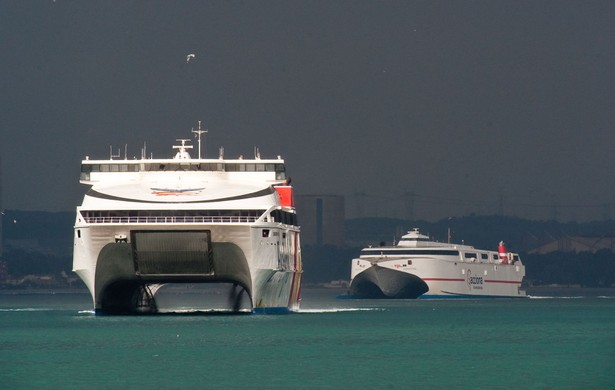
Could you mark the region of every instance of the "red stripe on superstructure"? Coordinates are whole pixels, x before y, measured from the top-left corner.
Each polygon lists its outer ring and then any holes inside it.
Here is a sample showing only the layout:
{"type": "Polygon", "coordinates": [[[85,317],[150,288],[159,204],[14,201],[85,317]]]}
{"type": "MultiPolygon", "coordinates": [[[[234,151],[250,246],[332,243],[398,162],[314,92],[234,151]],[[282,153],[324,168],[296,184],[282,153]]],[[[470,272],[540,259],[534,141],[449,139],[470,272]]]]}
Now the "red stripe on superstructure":
{"type": "MultiPolygon", "coordinates": [[[[465,282],[466,280],[467,279],[458,278],[460,279],[454,278],[422,278],[422,280],[427,281],[435,281],[456,282],[465,282]]],[[[520,284],[523,282],[519,281],[515,281],[495,280],[489,280],[485,279],[484,282],[489,283],[501,283],[516,284],[520,284]]]]}
{"type": "Polygon", "coordinates": [[[294,262],[294,271],[291,282],[291,292],[290,290],[288,305],[292,305],[294,302],[294,293],[297,274],[297,255],[298,251],[297,244],[298,236],[298,232],[294,232],[294,248],[293,252],[294,262]]]}
{"type": "Polygon", "coordinates": [[[464,282],[465,280],[466,279],[448,278],[422,278],[422,280],[427,281],[442,281],[461,282],[459,281],[464,282]]]}
{"type": "MultiPolygon", "coordinates": [[[[297,281],[298,287],[296,295],[295,303],[299,303],[301,300],[301,287],[302,289],[301,281],[299,280],[297,281]]],[[[296,275],[295,273],[295,277],[297,277],[296,275]]]]}
{"type": "Polygon", "coordinates": [[[515,284],[520,284],[523,282],[519,281],[514,281],[496,280],[489,280],[485,279],[485,282],[488,283],[498,283],[515,284]]]}
{"type": "Polygon", "coordinates": [[[295,282],[297,287],[296,288],[297,290],[295,296],[295,303],[299,303],[301,300],[302,280],[302,259],[300,255],[300,251],[299,232],[295,232],[295,273],[294,278],[296,278],[295,282]],[[298,267],[301,267],[299,270],[298,267]]]}
{"type": "Polygon", "coordinates": [[[289,296],[288,305],[289,307],[293,305],[293,298],[295,282],[296,274],[294,272],[291,281],[291,290],[289,296]]]}

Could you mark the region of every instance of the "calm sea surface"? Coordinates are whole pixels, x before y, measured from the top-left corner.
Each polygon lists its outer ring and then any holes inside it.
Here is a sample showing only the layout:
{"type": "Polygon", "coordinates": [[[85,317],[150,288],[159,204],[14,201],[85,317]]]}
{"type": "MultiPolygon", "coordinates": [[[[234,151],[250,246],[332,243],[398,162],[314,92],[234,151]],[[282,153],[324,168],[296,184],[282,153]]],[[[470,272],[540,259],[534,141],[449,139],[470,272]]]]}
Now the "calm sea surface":
{"type": "Polygon", "coordinates": [[[429,389],[433,388],[462,389],[488,388],[493,389],[615,389],[615,296],[591,296],[576,294],[567,297],[541,296],[528,299],[478,300],[352,300],[336,299],[339,290],[304,289],[301,313],[285,315],[170,315],[148,316],[94,316],[87,293],[0,293],[0,389],[295,389],[429,389]]]}

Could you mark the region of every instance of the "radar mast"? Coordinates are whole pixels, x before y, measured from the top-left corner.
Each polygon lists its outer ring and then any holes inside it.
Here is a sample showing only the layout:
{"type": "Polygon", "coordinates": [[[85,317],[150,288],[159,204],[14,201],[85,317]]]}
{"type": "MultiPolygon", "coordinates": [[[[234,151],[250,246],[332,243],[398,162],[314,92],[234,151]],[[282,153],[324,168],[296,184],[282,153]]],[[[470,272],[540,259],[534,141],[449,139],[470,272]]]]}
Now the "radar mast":
{"type": "Polygon", "coordinates": [[[192,132],[198,135],[197,141],[198,143],[198,158],[201,159],[201,135],[204,134],[208,133],[208,131],[206,130],[202,130],[201,125],[201,121],[198,121],[198,129],[196,130],[192,129],[192,132]]]}

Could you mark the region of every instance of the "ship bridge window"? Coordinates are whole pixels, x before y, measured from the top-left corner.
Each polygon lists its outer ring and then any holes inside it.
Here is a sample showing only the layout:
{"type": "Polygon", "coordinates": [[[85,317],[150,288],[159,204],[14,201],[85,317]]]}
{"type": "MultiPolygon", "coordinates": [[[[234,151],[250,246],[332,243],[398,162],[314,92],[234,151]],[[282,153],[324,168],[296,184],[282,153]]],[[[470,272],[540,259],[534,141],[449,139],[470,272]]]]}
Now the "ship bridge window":
{"type": "Polygon", "coordinates": [[[153,164],[143,164],[143,170],[146,171],[152,171],[157,170],[153,168],[153,164]]]}
{"type": "Polygon", "coordinates": [[[276,172],[276,180],[284,180],[286,177],[285,172],[285,168],[284,164],[262,163],[249,163],[244,162],[240,163],[225,163],[225,171],[230,172],[276,172]]]}
{"type": "Polygon", "coordinates": [[[406,256],[410,255],[419,256],[459,256],[459,252],[456,250],[427,250],[423,249],[413,250],[403,249],[399,250],[395,249],[386,249],[374,248],[371,250],[362,250],[361,255],[372,255],[375,253],[385,255],[401,255],[406,256]]]}
{"type": "Polygon", "coordinates": [[[140,167],[139,166],[138,164],[126,164],[128,173],[129,172],[138,172],[140,167]]]}
{"type": "Polygon", "coordinates": [[[281,210],[273,210],[271,213],[274,222],[282,223],[284,224],[297,226],[297,218],[296,214],[281,210]]]}
{"type": "Polygon", "coordinates": [[[176,163],[170,163],[165,165],[164,171],[175,171],[184,170],[184,166],[182,164],[176,163]]]}
{"type": "Polygon", "coordinates": [[[149,163],[141,164],[142,168],[140,170],[140,164],[133,164],[120,163],[116,164],[81,164],[81,173],[100,172],[137,172],[141,170],[148,171],[175,171],[179,170],[190,171],[207,171],[248,172],[275,172],[277,180],[284,180],[286,176],[284,164],[262,163],[199,163],[195,164],[187,163],[169,163],[165,164],[155,163],[149,163]]]}
{"type": "Polygon", "coordinates": [[[427,242],[431,240],[429,238],[425,238],[417,237],[419,238],[403,239],[399,240],[402,242],[416,242],[418,241],[427,242]]]}
{"type": "Polygon", "coordinates": [[[224,169],[223,164],[221,163],[202,163],[204,164],[199,164],[199,170],[204,171],[223,171],[224,169]]]}
{"type": "Polygon", "coordinates": [[[285,165],[283,164],[275,164],[276,180],[285,180],[286,178],[285,165]]]}
{"type": "Polygon", "coordinates": [[[469,261],[475,261],[477,259],[477,255],[476,253],[466,252],[465,254],[464,252],[464,257],[469,261]]]}
{"type": "Polygon", "coordinates": [[[216,168],[216,166],[221,164],[197,163],[199,164],[181,163],[173,163],[167,164],[153,163],[143,164],[143,169],[150,172],[155,171],[176,171],[180,170],[187,171],[210,171],[221,170],[216,168]]]}
{"type": "Polygon", "coordinates": [[[489,258],[488,254],[484,253],[481,253],[481,259],[484,260],[488,260],[489,258]]]}
{"type": "Polygon", "coordinates": [[[81,168],[81,172],[85,173],[96,172],[138,172],[140,167],[136,164],[82,164],[81,168]]]}
{"type": "Polygon", "coordinates": [[[284,164],[275,164],[253,163],[243,163],[225,163],[225,171],[230,172],[276,172],[277,174],[280,165],[283,172],[284,164]]]}

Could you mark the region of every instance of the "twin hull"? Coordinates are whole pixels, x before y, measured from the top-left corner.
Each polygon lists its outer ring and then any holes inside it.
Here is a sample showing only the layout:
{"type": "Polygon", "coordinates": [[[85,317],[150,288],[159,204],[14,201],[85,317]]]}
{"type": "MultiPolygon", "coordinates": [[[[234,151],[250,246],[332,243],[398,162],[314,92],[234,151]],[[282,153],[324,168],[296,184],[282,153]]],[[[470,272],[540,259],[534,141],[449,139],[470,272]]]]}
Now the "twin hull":
{"type": "MultiPolygon", "coordinates": [[[[143,224],[139,225],[121,224],[82,224],[78,217],[75,229],[74,270],[86,284],[92,296],[96,312],[103,313],[157,313],[156,293],[159,286],[169,283],[224,283],[233,285],[248,297],[250,309],[255,312],[281,312],[298,310],[300,289],[301,261],[298,229],[285,228],[276,223],[244,224],[143,224]]],[[[229,302],[229,311],[240,311],[239,302],[229,302]]]]}
{"type": "Polygon", "coordinates": [[[502,264],[474,262],[464,262],[454,257],[450,259],[435,258],[405,258],[388,259],[362,258],[354,259],[352,264],[350,292],[353,296],[368,298],[407,298],[411,299],[421,297],[525,297],[525,292],[520,290],[521,282],[525,274],[525,267],[520,264],[502,264]]]}

